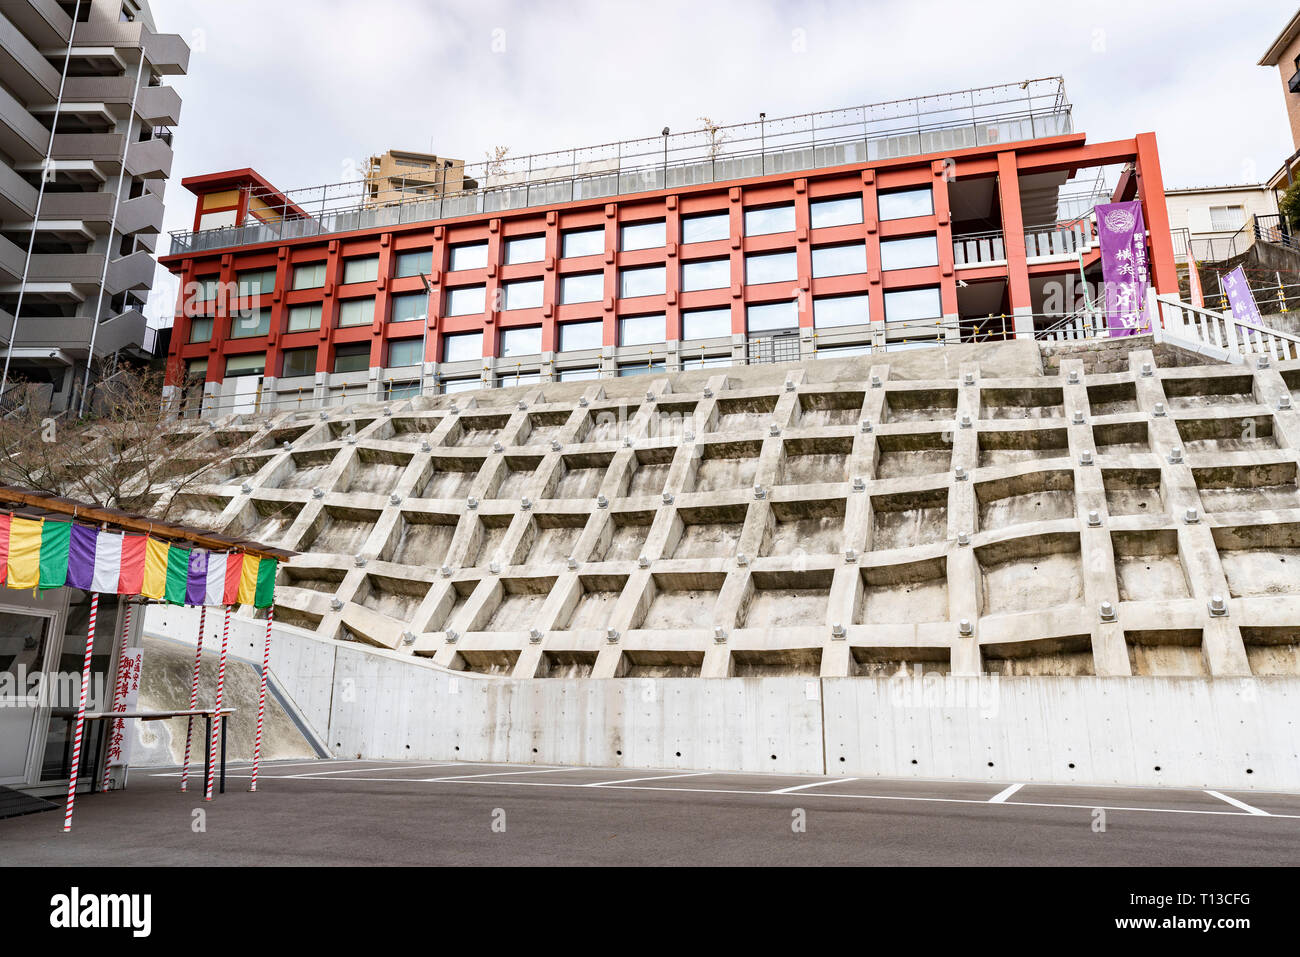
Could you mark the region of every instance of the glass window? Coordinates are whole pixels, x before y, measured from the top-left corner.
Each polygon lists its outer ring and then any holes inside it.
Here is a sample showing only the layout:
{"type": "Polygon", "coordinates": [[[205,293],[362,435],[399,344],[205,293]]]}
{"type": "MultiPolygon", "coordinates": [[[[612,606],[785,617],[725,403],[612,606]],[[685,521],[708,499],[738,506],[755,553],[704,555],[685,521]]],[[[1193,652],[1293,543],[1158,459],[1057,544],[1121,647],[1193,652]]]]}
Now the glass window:
{"type": "Polygon", "coordinates": [[[793,204],[782,205],[755,209],[746,209],[744,213],[745,235],[750,236],[789,232],[795,229],[795,213],[793,204]]]}
{"type": "Polygon", "coordinates": [[[427,318],[427,310],[428,296],[422,292],[396,295],[392,298],[392,322],[399,322],[423,320],[427,318]]]}
{"type": "Polygon", "coordinates": [[[730,284],[730,260],[726,258],[682,263],[681,284],[682,291],[689,291],[724,288],[730,284]]]}
{"type": "Polygon", "coordinates": [[[443,335],[443,362],[453,362],[482,359],[483,355],[483,333],[479,331],[462,333],[447,334],[443,335]]]}
{"type": "Polygon", "coordinates": [[[265,354],[230,356],[226,362],[226,377],[253,376],[259,376],[264,374],[265,364],[265,354]]]}
{"type": "Polygon", "coordinates": [[[752,285],[784,281],[794,281],[797,277],[796,253],[792,252],[784,252],[750,255],[746,257],[745,264],[746,283],[752,285]]]}
{"type": "Polygon", "coordinates": [[[542,342],[542,330],[540,326],[528,326],[530,327],[508,328],[501,330],[500,347],[500,356],[505,357],[524,355],[535,355],[541,352],[542,342]]]}
{"type": "Polygon", "coordinates": [[[619,346],[629,346],[661,343],[665,341],[666,329],[664,313],[624,318],[619,319],[619,346]]]}
{"type": "Polygon", "coordinates": [[[199,381],[205,379],[208,367],[208,361],[206,358],[187,360],[185,364],[185,381],[188,383],[199,381]]]}
{"type": "Polygon", "coordinates": [[[666,286],[666,268],[661,266],[620,269],[620,298],[631,298],[664,294],[666,286]]]}
{"type": "Polygon", "coordinates": [[[941,319],[941,303],[939,287],[926,287],[915,289],[888,291],[884,293],[885,321],[895,322],[922,319],[941,319]]]}
{"type": "Polygon", "coordinates": [[[888,220],[933,215],[932,189],[925,187],[878,194],[879,219],[888,220]]]}
{"type": "Polygon", "coordinates": [[[269,334],[271,310],[266,307],[231,316],[230,338],[243,338],[261,336],[269,334]]]}
{"type": "Polygon", "coordinates": [[[665,366],[663,360],[654,360],[620,364],[617,373],[619,377],[631,376],[664,371],[665,366]]]}
{"type": "Polygon", "coordinates": [[[730,235],[730,218],[727,212],[682,217],[681,223],[682,235],[681,243],[685,244],[728,239],[730,235]]]}
{"type": "Polygon", "coordinates": [[[565,304],[599,301],[602,297],[604,286],[604,276],[602,272],[562,276],[560,283],[560,303],[565,304]]]}
{"type": "Polygon", "coordinates": [[[487,264],[488,244],[483,242],[451,246],[450,251],[448,271],[455,271],[473,269],[486,268],[487,264]]]}
{"type": "Polygon", "coordinates": [[[446,293],[446,315],[453,316],[481,313],[485,312],[485,285],[470,286],[449,288],[446,293]]]}
{"type": "Polygon", "coordinates": [[[275,286],[275,268],[246,271],[238,274],[239,297],[267,294],[273,293],[275,286]]]}
{"type": "Polygon", "coordinates": [[[868,294],[815,298],[813,302],[814,324],[815,328],[825,328],[868,323],[870,320],[868,294]]]}
{"type": "Polygon", "coordinates": [[[318,350],[315,346],[311,347],[285,350],[283,354],[282,377],[286,378],[315,375],[318,350]]]}
{"type": "Polygon", "coordinates": [[[559,326],[559,351],[572,351],[588,349],[600,349],[603,344],[603,322],[599,320],[592,321],[564,323],[559,326]]]}
{"type": "Polygon", "coordinates": [[[387,382],[386,387],[386,399],[391,402],[420,395],[420,385],[419,380],[403,382],[387,382]]]}
{"type": "Polygon", "coordinates": [[[395,268],[395,277],[399,278],[430,274],[432,270],[432,249],[415,250],[398,253],[395,268]]]}
{"type": "Polygon", "coordinates": [[[372,296],[359,299],[343,300],[340,304],[339,320],[338,325],[342,327],[366,325],[374,321],[375,300],[372,296]]]}
{"type": "Polygon", "coordinates": [[[697,369],[733,365],[731,354],[726,355],[685,357],[681,357],[681,367],[683,371],[697,369]]]}
{"type": "Polygon", "coordinates": [[[538,262],[543,261],[545,254],[545,235],[532,236],[508,239],[505,243],[505,264],[511,264],[538,262]]]}
{"type": "Polygon", "coordinates": [[[569,258],[602,254],[604,250],[604,228],[597,228],[567,231],[562,234],[562,257],[569,258]]]}
{"type": "Polygon", "coordinates": [[[872,353],[872,345],[868,343],[831,346],[815,345],[815,355],[820,358],[825,357],[862,355],[868,355],[872,353]]]}
{"type": "Polygon", "coordinates": [[[938,265],[938,250],[936,236],[925,236],[886,240],[881,242],[882,270],[888,270],[932,266],[938,265]]]}
{"type": "Polygon", "coordinates": [[[863,223],[862,198],[858,196],[813,201],[810,205],[811,227],[819,228],[863,223]]]}
{"type": "Polygon", "coordinates": [[[309,303],[290,306],[288,312],[287,332],[293,332],[315,330],[320,328],[322,312],[322,303],[309,303]]]}
{"type": "Polygon", "coordinates": [[[584,368],[567,369],[558,371],[557,375],[558,381],[582,381],[595,379],[599,378],[599,368],[584,367],[584,368]]]}
{"type": "Polygon", "coordinates": [[[507,282],[503,283],[504,297],[504,310],[513,310],[529,308],[540,308],[543,300],[543,289],[544,281],[540,279],[507,282]]]}
{"type": "Polygon", "coordinates": [[[370,348],[369,343],[362,343],[348,343],[338,345],[335,350],[335,357],[333,369],[333,373],[345,373],[369,370],[370,354],[370,348]]]}
{"type": "Polygon", "coordinates": [[[206,342],[211,341],[214,323],[213,317],[195,318],[191,320],[190,327],[190,336],[189,340],[191,343],[206,342]]]}
{"type": "Polygon", "coordinates": [[[220,285],[220,278],[215,276],[196,280],[198,287],[198,301],[203,303],[215,301],[218,297],[220,285]]]}
{"type": "Polygon", "coordinates": [[[410,338],[406,339],[394,340],[389,343],[389,367],[397,367],[416,366],[420,364],[422,355],[423,343],[421,338],[410,338]]]}
{"type": "Polygon", "coordinates": [[[666,241],[666,229],[664,220],[654,220],[645,222],[622,225],[621,230],[621,249],[625,251],[632,250],[655,248],[664,246],[666,241]]]}
{"type": "Polygon", "coordinates": [[[814,247],[812,251],[812,273],[814,278],[844,275],[866,274],[866,253],[865,244],[858,243],[842,245],[814,247]]]}
{"type": "Polygon", "coordinates": [[[682,339],[687,340],[713,338],[731,336],[731,308],[722,308],[685,311],[681,313],[682,323],[682,339]]]}
{"type": "Polygon", "coordinates": [[[452,379],[444,380],[442,390],[444,394],[449,394],[468,391],[472,391],[482,387],[482,381],[478,376],[470,378],[452,379]]]}
{"type": "Polygon", "coordinates": [[[798,324],[797,303],[793,300],[748,306],[747,311],[747,330],[751,332],[796,328],[798,324]]]}
{"type": "Polygon", "coordinates": [[[378,274],[378,256],[369,256],[344,260],[342,283],[347,284],[376,281],[378,274]]]}
{"type": "Polygon", "coordinates": [[[325,281],[326,267],[326,262],[320,262],[295,266],[293,271],[292,288],[296,290],[322,287],[325,281]]]}

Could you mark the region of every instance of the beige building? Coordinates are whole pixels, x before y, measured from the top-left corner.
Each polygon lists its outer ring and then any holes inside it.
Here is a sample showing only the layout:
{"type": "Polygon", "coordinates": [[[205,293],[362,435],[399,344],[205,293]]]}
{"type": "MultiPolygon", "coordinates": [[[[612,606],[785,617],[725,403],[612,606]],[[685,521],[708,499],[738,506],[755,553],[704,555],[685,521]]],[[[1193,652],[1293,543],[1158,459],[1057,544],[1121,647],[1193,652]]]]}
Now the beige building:
{"type": "Polygon", "coordinates": [[[465,177],[465,160],[412,151],[390,150],[383,154],[370,157],[366,173],[367,194],[366,206],[379,206],[423,195],[434,196],[477,188],[477,182],[465,177]]]}
{"type": "MultiPolygon", "coordinates": [[[[1168,189],[1165,194],[1176,260],[1183,263],[1189,255],[1199,260],[1225,259],[1233,255],[1232,246],[1239,232],[1252,218],[1276,215],[1278,211],[1275,194],[1266,184],[1241,184],[1168,189]]],[[[1237,252],[1244,251],[1250,240],[1242,238],[1237,240],[1237,252]]]]}
{"type": "Polygon", "coordinates": [[[1277,67],[1289,123],[1292,134],[1294,151],[1268,181],[1268,188],[1281,192],[1300,176],[1300,11],[1297,11],[1269,47],[1258,63],[1261,67],[1277,67]]]}

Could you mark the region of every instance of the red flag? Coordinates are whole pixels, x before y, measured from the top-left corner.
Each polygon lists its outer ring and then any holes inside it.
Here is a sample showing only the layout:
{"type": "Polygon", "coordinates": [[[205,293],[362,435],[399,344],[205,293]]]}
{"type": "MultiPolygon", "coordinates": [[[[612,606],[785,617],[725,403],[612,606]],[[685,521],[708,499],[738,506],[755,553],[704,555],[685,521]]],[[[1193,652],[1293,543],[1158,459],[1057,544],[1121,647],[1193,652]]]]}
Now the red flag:
{"type": "Polygon", "coordinates": [[[239,603],[238,595],[245,555],[241,552],[232,552],[227,554],[226,572],[223,596],[223,604],[232,605],[239,603]]]}
{"type": "Polygon", "coordinates": [[[127,534],[123,536],[119,582],[119,594],[136,595],[141,593],[143,586],[147,536],[127,534]]]}
{"type": "Polygon", "coordinates": [[[7,573],[11,515],[0,515],[0,584],[4,583],[7,573]]]}

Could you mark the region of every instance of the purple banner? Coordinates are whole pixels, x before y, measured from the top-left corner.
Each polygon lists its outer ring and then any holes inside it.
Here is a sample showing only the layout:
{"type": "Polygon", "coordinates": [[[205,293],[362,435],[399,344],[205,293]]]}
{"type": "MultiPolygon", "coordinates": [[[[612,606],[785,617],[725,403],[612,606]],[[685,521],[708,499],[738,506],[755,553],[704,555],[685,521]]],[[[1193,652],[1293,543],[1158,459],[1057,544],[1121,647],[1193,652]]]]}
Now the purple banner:
{"type": "Polygon", "coordinates": [[[1233,319],[1257,325],[1262,325],[1261,315],[1245,276],[1243,266],[1238,266],[1224,276],[1221,281],[1223,289],[1228,299],[1233,319]]]}
{"type": "Polygon", "coordinates": [[[1146,313],[1150,275],[1145,239],[1146,234],[1140,200],[1095,206],[1105,293],[1107,326],[1111,337],[1150,332],[1150,320],[1146,313]]]}

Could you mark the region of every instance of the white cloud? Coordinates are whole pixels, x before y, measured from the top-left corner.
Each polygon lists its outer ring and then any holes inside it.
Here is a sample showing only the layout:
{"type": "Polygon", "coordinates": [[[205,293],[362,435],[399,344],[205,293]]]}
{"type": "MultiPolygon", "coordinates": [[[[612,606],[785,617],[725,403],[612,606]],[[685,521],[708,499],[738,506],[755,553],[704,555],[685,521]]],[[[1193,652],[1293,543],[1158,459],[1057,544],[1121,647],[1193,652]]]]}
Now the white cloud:
{"type": "MultiPolygon", "coordinates": [[[[702,114],[724,123],[839,107],[1058,74],[1064,75],[1077,127],[1094,142],[1151,130],[1157,134],[1166,186],[1240,182],[1249,171],[1264,179],[1293,151],[1277,72],[1254,64],[1295,10],[1281,0],[1226,5],[1209,0],[1151,3],[1105,0],[1089,4],[915,2],[911,0],[785,3],[757,0],[713,2],[437,2],[211,0],[152,0],[157,28],[192,38],[200,29],[204,47],[191,55],[189,76],[174,81],[184,100],[167,208],[167,229],[189,227],[194,199],[178,185],[182,176],[250,166],[286,190],[342,179],[349,163],[388,148],[428,149],[476,162],[497,143],[519,154],[655,134],[663,126],[688,130],[702,114]]],[[[172,304],[154,296],[150,314],[167,314],[172,304]]]]}

